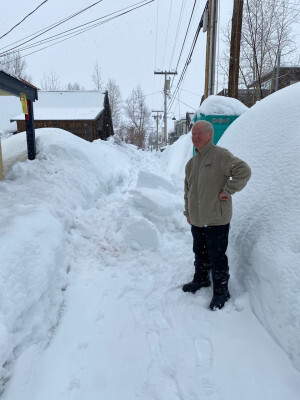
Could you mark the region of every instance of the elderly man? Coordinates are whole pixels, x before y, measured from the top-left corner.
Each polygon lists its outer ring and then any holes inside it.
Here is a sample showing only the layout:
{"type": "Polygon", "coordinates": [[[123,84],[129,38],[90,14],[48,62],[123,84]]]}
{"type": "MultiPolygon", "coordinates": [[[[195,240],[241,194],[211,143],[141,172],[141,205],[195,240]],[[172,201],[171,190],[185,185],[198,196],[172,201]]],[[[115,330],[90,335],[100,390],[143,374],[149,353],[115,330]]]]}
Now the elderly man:
{"type": "Polygon", "coordinates": [[[213,144],[213,125],[205,120],[194,123],[192,130],[192,141],[197,153],[186,163],[185,176],[185,189],[184,193],[185,207],[184,213],[191,228],[193,239],[193,251],[195,255],[195,272],[193,280],[182,287],[183,291],[194,293],[202,287],[207,287],[211,285],[209,274],[211,270],[213,285],[213,296],[209,307],[213,310],[223,308],[225,303],[230,297],[228,289],[229,272],[228,261],[226,254],[228,242],[229,226],[232,215],[232,201],[231,196],[244,188],[251,175],[251,170],[246,163],[233,155],[227,150],[213,144]]]}

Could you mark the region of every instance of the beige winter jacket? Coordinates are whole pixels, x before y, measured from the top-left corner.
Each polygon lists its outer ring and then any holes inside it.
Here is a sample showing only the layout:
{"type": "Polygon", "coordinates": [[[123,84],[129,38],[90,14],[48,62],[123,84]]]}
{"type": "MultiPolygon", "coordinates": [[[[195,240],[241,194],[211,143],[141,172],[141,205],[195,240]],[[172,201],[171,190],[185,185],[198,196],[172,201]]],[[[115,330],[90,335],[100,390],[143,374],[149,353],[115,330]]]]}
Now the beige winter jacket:
{"type": "Polygon", "coordinates": [[[192,225],[200,227],[207,226],[211,226],[224,225],[230,222],[232,215],[232,202],[231,195],[244,188],[251,175],[250,167],[243,161],[233,155],[226,149],[216,146],[210,141],[201,149],[196,151],[196,155],[190,159],[186,165],[185,174],[185,188],[184,192],[185,208],[184,215],[191,220],[192,225]],[[218,196],[221,191],[230,198],[225,201],[220,200],[218,196]]]}

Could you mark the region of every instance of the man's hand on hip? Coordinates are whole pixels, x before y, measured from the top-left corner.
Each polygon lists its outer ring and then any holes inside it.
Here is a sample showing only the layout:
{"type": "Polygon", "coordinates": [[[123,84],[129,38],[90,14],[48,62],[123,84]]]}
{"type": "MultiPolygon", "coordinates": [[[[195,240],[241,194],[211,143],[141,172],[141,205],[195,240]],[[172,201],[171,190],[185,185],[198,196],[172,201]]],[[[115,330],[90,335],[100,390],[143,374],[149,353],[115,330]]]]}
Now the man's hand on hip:
{"type": "Polygon", "coordinates": [[[229,199],[229,196],[226,196],[223,192],[222,190],[219,194],[219,199],[225,201],[229,199]]]}
{"type": "Polygon", "coordinates": [[[187,217],[187,220],[188,224],[192,225],[191,222],[191,221],[189,217],[187,217]]]}

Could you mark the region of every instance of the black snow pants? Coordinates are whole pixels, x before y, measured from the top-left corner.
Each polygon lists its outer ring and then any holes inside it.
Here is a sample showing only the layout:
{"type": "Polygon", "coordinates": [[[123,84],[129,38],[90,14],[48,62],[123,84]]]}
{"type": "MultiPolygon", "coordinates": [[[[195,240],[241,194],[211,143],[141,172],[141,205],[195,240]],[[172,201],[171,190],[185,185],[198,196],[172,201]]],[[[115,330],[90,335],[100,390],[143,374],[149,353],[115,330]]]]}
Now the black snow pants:
{"type": "Polygon", "coordinates": [[[228,260],[226,253],[228,244],[229,224],[225,225],[200,227],[192,226],[191,230],[193,237],[193,251],[195,254],[195,263],[194,261],[195,268],[194,281],[201,283],[207,281],[209,277],[210,270],[212,274],[214,293],[217,294],[221,294],[228,290],[229,271],[228,260]]]}

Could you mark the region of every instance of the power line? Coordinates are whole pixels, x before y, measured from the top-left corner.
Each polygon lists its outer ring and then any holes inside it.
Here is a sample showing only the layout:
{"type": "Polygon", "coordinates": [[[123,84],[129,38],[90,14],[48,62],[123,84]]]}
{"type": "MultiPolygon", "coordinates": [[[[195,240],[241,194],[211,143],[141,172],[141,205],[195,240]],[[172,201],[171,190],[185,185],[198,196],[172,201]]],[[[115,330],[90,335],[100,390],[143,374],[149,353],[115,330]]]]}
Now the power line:
{"type": "Polygon", "coordinates": [[[176,98],[178,101],[189,107],[195,111],[197,110],[193,107],[184,102],[178,98],[176,98]]]}
{"type": "Polygon", "coordinates": [[[168,22],[167,31],[165,42],[165,46],[164,50],[163,59],[162,67],[164,66],[164,62],[166,50],[168,40],[168,36],[169,30],[170,20],[172,9],[173,0],[171,0],[169,14],[168,22]]]}
{"type": "MultiPolygon", "coordinates": [[[[157,63],[157,48],[158,30],[158,17],[159,13],[158,12],[159,0],[157,0],[156,13],[156,25],[155,42],[155,46],[154,63],[154,69],[156,69],[157,63]]],[[[153,92],[155,89],[155,77],[153,74],[153,92]]],[[[153,109],[154,97],[154,96],[152,96],[152,107],[153,109]]]]}
{"type": "Polygon", "coordinates": [[[194,3],[192,11],[190,17],[188,25],[184,39],[181,49],[180,53],[175,70],[177,70],[182,54],[183,50],[186,40],[187,36],[190,26],[191,22],[195,7],[197,0],[194,0],[194,3]]]}
{"type": "MultiPolygon", "coordinates": [[[[183,43],[181,49],[180,53],[175,70],[179,69],[178,68],[179,63],[182,55],[183,50],[187,37],[191,23],[192,19],[196,4],[197,0],[195,0],[194,3],[190,17],[187,29],[186,30],[186,31],[183,43]]],[[[171,89],[172,87],[174,82],[175,76],[174,76],[171,83],[171,89]]]]}
{"type": "Polygon", "coordinates": [[[18,26],[26,19],[36,11],[44,4],[49,0],[45,0],[31,12],[25,16],[22,20],[12,27],[11,29],[1,36],[0,37],[1,40],[4,36],[8,35],[13,29],[14,29],[18,26]]]}
{"type": "Polygon", "coordinates": [[[183,13],[183,11],[185,6],[186,0],[183,0],[182,3],[179,17],[179,21],[177,25],[177,29],[175,37],[175,39],[172,52],[169,68],[170,71],[171,67],[171,66],[173,59],[175,51],[175,47],[177,43],[178,34],[180,29],[183,13]]]}
{"type": "Polygon", "coordinates": [[[182,82],[186,73],[188,67],[191,61],[191,59],[197,40],[199,35],[200,29],[201,29],[203,25],[203,22],[202,17],[199,23],[193,40],[190,51],[187,58],[182,72],[179,80],[172,96],[169,106],[169,111],[173,104],[177,93],[180,87],[181,82],[182,82]]]}
{"type": "Polygon", "coordinates": [[[145,0],[142,2],[136,3],[137,6],[128,10],[129,7],[124,8],[115,12],[80,25],[52,36],[46,38],[32,44],[24,47],[20,47],[21,45],[15,47],[3,53],[0,53],[0,56],[3,56],[15,53],[21,50],[23,51],[35,47],[40,46],[49,42],[57,40],[57,42],[49,46],[44,47],[43,49],[59,43],[63,41],[78,35],[112,20],[113,19],[123,15],[134,10],[150,3],[155,0],[150,0],[145,3],[145,0]],[[93,22],[105,19],[105,18],[110,17],[110,18],[92,25],[93,22]],[[65,39],[59,40],[59,39],[66,37],[65,39]],[[115,15],[114,18],[110,16],[115,15]],[[18,50],[10,51],[14,49],[18,50]]]}
{"type": "MultiPolygon", "coordinates": [[[[57,42],[50,45],[44,47],[35,51],[24,55],[17,58],[18,60],[27,56],[43,50],[50,47],[67,40],[73,37],[83,33],[98,26],[106,23],[114,19],[124,15],[128,13],[146,5],[154,1],[155,0],[149,0],[149,1],[143,4],[131,9],[117,15],[99,23],[93,25],[87,28],[83,29],[76,33],[70,34],[67,38],[57,41],[57,42]]],[[[37,44],[36,45],[36,46],[41,45],[41,43],[37,44]]],[[[30,47],[34,47],[33,45],[30,47]]]]}
{"type": "Polygon", "coordinates": [[[181,90],[188,93],[198,96],[199,96],[199,93],[195,93],[184,89],[182,88],[181,90]]]}
{"type": "Polygon", "coordinates": [[[173,104],[177,93],[183,80],[186,73],[188,67],[191,61],[192,55],[201,29],[203,25],[204,14],[207,8],[208,4],[208,2],[207,2],[203,12],[194,37],[191,47],[191,48],[184,66],[179,80],[172,96],[169,106],[169,111],[173,104]]]}
{"type": "Polygon", "coordinates": [[[158,10],[159,0],[157,0],[156,18],[156,31],[155,48],[155,67],[156,69],[157,55],[157,46],[158,30],[158,13],[159,15],[158,10]]]}
{"type": "Polygon", "coordinates": [[[80,14],[89,9],[93,7],[99,3],[103,1],[101,0],[98,1],[83,9],[53,24],[26,37],[10,44],[0,49],[1,50],[33,36],[35,36],[33,38],[27,41],[22,43],[18,46],[16,46],[7,51],[13,50],[13,49],[23,45],[32,40],[33,40],[38,37],[49,31],[62,24],[80,14]]]}

